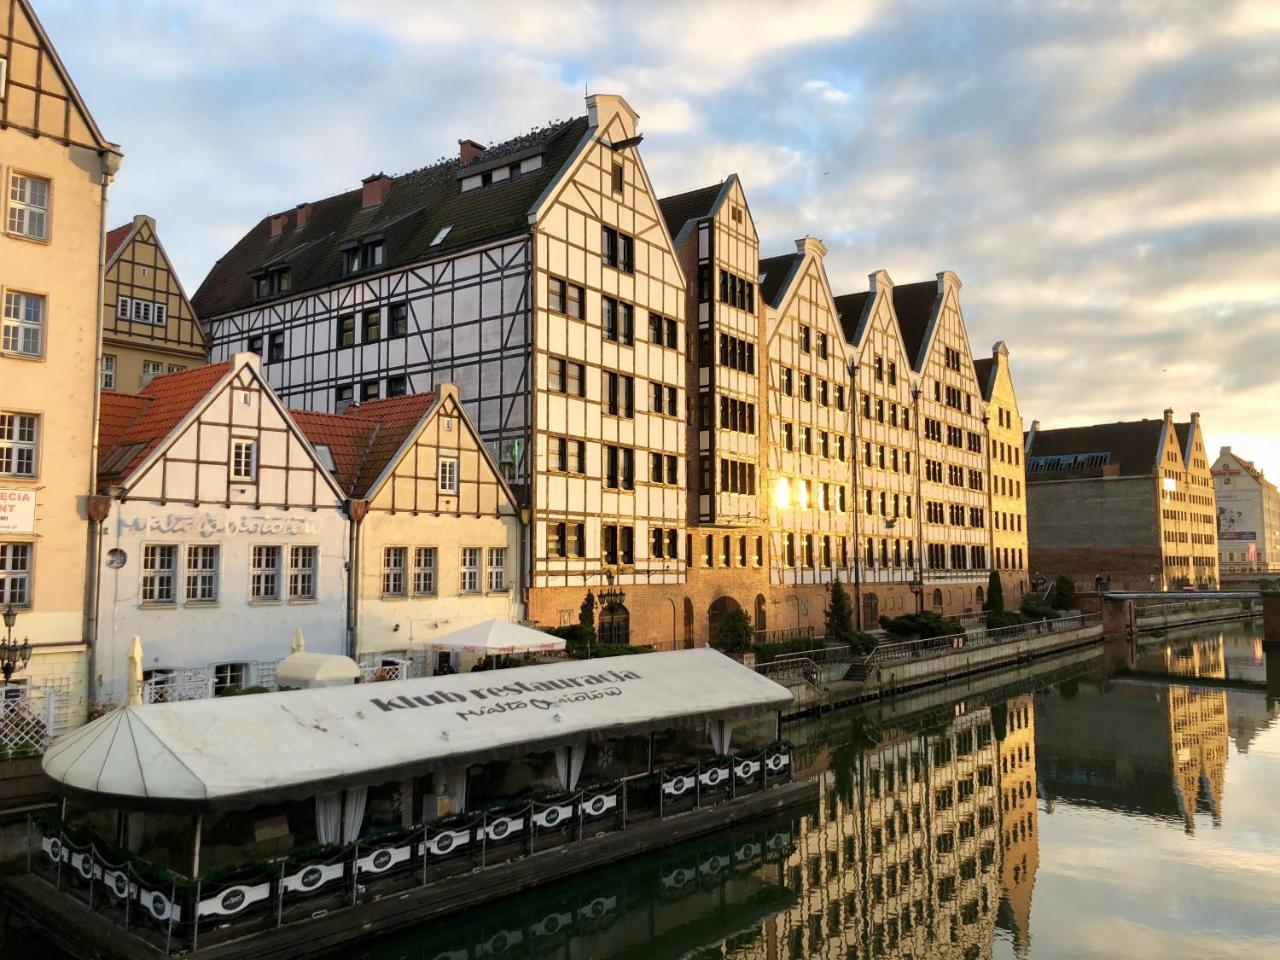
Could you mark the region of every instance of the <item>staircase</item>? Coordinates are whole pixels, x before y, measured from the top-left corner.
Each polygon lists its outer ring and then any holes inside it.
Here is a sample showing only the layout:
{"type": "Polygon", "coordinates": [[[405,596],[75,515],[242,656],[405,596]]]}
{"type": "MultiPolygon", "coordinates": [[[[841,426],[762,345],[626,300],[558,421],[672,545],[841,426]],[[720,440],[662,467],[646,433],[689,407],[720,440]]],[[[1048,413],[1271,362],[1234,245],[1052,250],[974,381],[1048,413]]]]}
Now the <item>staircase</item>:
{"type": "Polygon", "coordinates": [[[869,655],[862,657],[854,657],[851,661],[843,679],[846,681],[865,682],[869,679],[874,668],[869,655]]]}

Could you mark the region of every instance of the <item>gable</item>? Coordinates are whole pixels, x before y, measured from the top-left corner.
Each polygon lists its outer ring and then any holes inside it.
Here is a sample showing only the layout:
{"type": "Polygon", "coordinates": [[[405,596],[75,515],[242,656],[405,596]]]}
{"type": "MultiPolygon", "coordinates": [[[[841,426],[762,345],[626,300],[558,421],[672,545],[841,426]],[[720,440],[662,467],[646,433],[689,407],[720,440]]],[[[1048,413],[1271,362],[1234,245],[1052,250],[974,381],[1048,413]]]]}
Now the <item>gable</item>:
{"type": "Polygon", "coordinates": [[[124,342],[203,355],[207,350],[206,336],[150,218],[141,217],[136,219],[126,236],[117,240],[104,274],[104,334],[116,343],[124,342]]]}
{"type": "Polygon", "coordinates": [[[956,386],[977,399],[979,407],[983,402],[983,390],[977,379],[972,352],[958,298],[958,284],[945,281],[941,302],[936,308],[922,345],[918,371],[956,386]]]}
{"type": "Polygon", "coordinates": [[[0,126],[10,126],[38,137],[51,137],[86,148],[120,154],[119,147],[103,137],[28,0],[0,0],[0,49],[7,49],[7,78],[4,95],[0,100],[0,126]]]}

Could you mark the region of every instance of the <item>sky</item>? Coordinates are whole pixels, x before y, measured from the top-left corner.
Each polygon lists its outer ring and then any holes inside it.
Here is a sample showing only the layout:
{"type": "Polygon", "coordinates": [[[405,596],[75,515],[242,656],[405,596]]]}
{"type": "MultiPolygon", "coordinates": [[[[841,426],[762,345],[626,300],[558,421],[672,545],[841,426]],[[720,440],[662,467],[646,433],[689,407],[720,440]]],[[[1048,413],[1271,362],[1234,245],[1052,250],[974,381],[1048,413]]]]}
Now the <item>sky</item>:
{"type": "Polygon", "coordinates": [[[219,256],[264,215],[355,187],[367,174],[406,172],[455,153],[458,138],[495,142],[584,111],[583,91],[622,93],[640,115],[641,152],[656,190],[664,196],[740,174],[767,256],[789,251],[806,234],[823,239],[834,293],[862,291],[877,268],[904,284],[954,269],[974,353],[983,357],[997,339],[1008,343],[1022,416],[1047,427],[1200,412],[1211,461],[1223,444],[1280,478],[1280,89],[1280,5],[1271,0],[936,0],[703,0],[699,3],[481,0],[35,0],[37,11],[106,136],[124,146],[125,163],[110,196],[112,223],[151,213],[190,293],[219,256]]]}

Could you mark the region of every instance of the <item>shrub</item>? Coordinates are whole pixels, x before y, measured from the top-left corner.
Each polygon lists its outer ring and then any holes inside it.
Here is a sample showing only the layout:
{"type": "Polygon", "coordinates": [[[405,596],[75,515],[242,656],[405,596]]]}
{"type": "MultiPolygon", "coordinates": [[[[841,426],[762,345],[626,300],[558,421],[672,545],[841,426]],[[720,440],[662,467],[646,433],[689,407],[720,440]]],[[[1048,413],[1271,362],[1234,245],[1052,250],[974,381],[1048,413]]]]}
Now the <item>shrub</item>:
{"type": "Polygon", "coordinates": [[[995,569],[990,571],[988,584],[987,597],[982,608],[990,613],[1000,614],[1005,612],[1001,578],[995,569]]]}
{"type": "Polygon", "coordinates": [[[986,625],[989,630],[1026,623],[1027,618],[1022,612],[1014,611],[988,611],[986,618],[986,625]]]}
{"type": "Polygon", "coordinates": [[[920,613],[904,615],[896,618],[881,616],[880,623],[883,629],[897,637],[916,637],[923,639],[964,633],[964,629],[960,622],[953,619],[945,618],[932,611],[925,611],[920,613]]]}
{"type": "Polygon", "coordinates": [[[740,607],[726,614],[720,622],[714,642],[714,646],[727,653],[740,653],[749,649],[754,638],[754,628],[750,616],[740,607]]]}
{"type": "Polygon", "coordinates": [[[1024,597],[1021,607],[1021,611],[1028,619],[1039,620],[1056,619],[1059,615],[1058,611],[1040,601],[1036,596],[1029,594],[1024,597]]]}
{"type": "Polygon", "coordinates": [[[828,587],[828,604],[826,609],[825,628],[828,639],[852,645],[855,633],[853,605],[843,583],[837,578],[828,587]]]}
{"type": "Polygon", "coordinates": [[[1075,585],[1073,579],[1066,575],[1061,575],[1056,579],[1054,588],[1050,598],[1050,604],[1054,609],[1065,610],[1073,609],[1075,605],[1075,585]]]}

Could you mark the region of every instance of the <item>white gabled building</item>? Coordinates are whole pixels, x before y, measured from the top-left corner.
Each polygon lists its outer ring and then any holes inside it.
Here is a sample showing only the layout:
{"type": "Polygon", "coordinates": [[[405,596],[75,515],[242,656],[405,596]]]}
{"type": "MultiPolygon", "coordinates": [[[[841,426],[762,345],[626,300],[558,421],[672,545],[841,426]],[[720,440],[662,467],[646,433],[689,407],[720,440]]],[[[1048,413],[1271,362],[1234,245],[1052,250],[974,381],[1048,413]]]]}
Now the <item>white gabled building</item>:
{"type": "Polygon", "coordinates": [[[1211,469],[1216,494],[1219,563],[1224,573],[1268,573],[1280,570],[1280,492],[1254,463],[1234,453],[1230,446],[1223,446],[1211,469]]]}
{"type": "Polygon", "coordinates": [[[301,629],[311,652],[347,652],[346,591],[349,538],[344,494],[263,378],[258,356],[238,353],[224,362],[155,378],[136,396],[102,391],[97,512],[105,515],[98,551],[98,629],[91,670],[92,697],[100,703],[122,703],[127,695],[127,656],[133,635],[142,638],[146,698],[207,696],[221,688],[273,682],[275,662],[287,655],[296,630],[301,629]]]}

